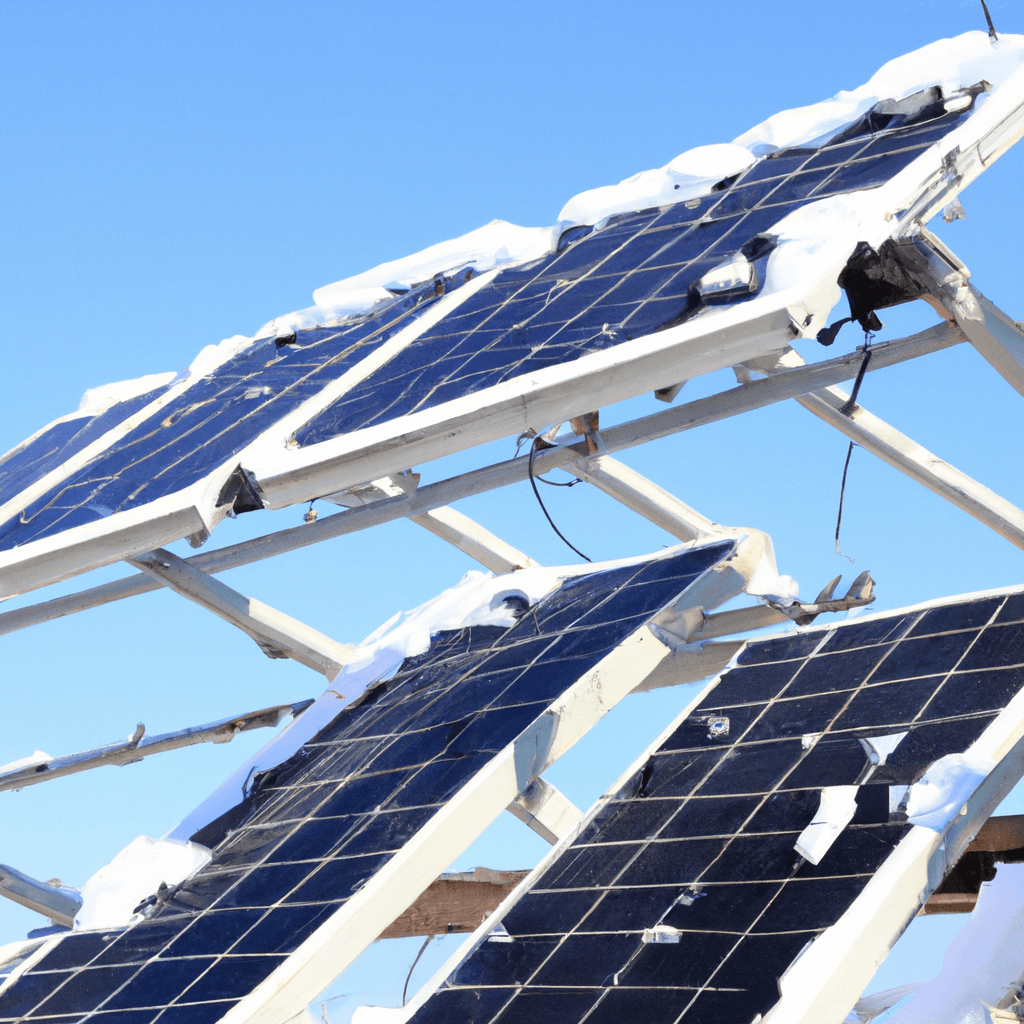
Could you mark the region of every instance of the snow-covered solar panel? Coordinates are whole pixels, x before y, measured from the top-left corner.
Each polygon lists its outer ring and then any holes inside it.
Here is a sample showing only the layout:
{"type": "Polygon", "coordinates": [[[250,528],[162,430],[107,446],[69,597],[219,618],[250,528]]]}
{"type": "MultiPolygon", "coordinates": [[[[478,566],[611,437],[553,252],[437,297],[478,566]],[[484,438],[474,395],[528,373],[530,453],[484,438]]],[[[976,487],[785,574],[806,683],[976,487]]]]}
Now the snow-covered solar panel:
{"type": "MultiPolygon", "coordinates": [[[[137,922],[126,928],[97,928],[62,934],[4,969],[9,977],[0,988],[0,1021],[76,1021],[94,1011],[113,1024],[155,1021],[207,1024],[235,1011],[232,1021],[244,1020],[300,977],[282,1020],[301,1009],[362,947],[372,941],[432,880],[430,858],[438,859],[436,875],[482,831],[524,785],[523,746],[542,771],[547,741],[556,743],[565,701],[579,703],[588,674],[606,666],[595,684],[609,707],[617,684],[607,659],[632,638],[667,653],[645,625],[734,552],[736,541],[722,540],[571,577],[532,607],[522,599],[512,626],[479,625],[434,637],[426,653],[405,659],[395,674],[340,711],[287,759],[254,776],[229,806],[191,838],[213,849],[212,860],[196,874],[143,902],[137,922]]],[[[645,656],[633,646],[629,655],[640,671],[645,656]]],[[[515,602],[515,575],[506,579],[515,602]]]]}
{"type": "Polygon", "coordinates": [[[0,463],[0,552],[0,597],[20,592],[189,535],[199,544],[226,514],[311,500],[467,447],[574,416],[634,395],[781,349],[797,336],[815,336],[840,294],[836,279],[859,245],[877,248],[936,213],[1024,130],[1024,82],[1019,41],[1008,37],[995,48],[978,32],[939,45],[951,76],[940,88],[923,79],[920,53],[886,66],[876,86],[816,107],[778,115],[733,144],[703,147],[619,186],[577,196],[550,230],[490,226],[413,260],[397,281],[371,271],[353,280],[373,287],[327,287],[323,304],[269,325],[256,339],[233,339],[200,355],[190,372],[103,422],[89,423],[87,439],[51,427],[0,463]],[[485,257],[464,239],[489,238],[485,257]]]}
{"type": "Polygon", "coordinates": [[[491,1024],[643,1021],[647,1024],[840,1020],[852,1006],[883,956],[1023,770],[1019,751],[1024,735],[1024,593],[985,595],[750,643],[723,675],[655,741],[612,792],[589,812],[578,835],[555,849],[479,930],[434,993],[421,996],[409,1024],[457,1021],[491,1024]]]}

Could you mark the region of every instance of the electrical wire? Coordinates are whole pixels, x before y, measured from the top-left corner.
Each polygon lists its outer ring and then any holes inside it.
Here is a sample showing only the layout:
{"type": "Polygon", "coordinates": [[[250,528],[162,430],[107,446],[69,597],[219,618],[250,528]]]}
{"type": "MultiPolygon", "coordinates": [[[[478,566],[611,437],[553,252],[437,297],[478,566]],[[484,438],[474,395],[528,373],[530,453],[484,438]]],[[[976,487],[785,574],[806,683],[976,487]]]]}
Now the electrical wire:
{"type": "MultiPolygon", "coordinates": [[[[871,333],[865,331],[864,355],[849,399],[840,407],[839,412],[849,418],[857,407],[857,400],[870,360],[872,352],[870,345],[874,337],[871,333]]],[[[840,531],[848,472],[853,449],[857,446],[855,441],[850,440],[843,468],[835,534],[835,551],[837,555],[841,555],[846,558],[852,563],[853,559],[843,553],[840,546],[840,531]]]]}
{"type": "Polygon", "coordinates": [[[539,435],[534,437],[530,447],[528,466],[528,473],[531,485],[541,509],[550,525],[558,537],[574,552],[587,562],[593,562],[590,558],[571,543],[558,528],[554,522],[541,497],[537,483],[537,478],[534,473],[534,461],[538,443],[541,439],[539,435]]]}

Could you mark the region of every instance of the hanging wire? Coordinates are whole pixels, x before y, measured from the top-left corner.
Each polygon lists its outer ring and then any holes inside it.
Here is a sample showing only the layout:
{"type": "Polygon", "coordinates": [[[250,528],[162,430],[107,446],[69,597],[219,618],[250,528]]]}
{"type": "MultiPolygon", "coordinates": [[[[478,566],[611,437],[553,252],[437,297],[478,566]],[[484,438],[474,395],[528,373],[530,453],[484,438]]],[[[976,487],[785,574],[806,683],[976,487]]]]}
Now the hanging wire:
{"type": "Polygon", "coordinates": [[[402,1006],[406,1006],[408,986],[414,970],[421,957],[434,937],[433,935],[428,935],[425,940],[413,961],[406,978],[402,994],[402,1006]]]}
{"type": "Polygon", "coordinates": [[[849,465],[853,450],[857,446],[855,442],[850,441],[843,469],[838,511],[835,534],[835,553],[842,556],[852,563],[854,563],[854,559],[844,554],[841,549],[840,544],[840,533],[844,499],[849,465]]]}
{"type": "Polygon", "coordinates": [[[538,445],[541,439],[539,435],[533,438],[530,449],[528,464],[528,474],[532,488],[542,511],[555,533],[569,548],[587,562],[593,561],[572,544],[557,527],[542,500],[537,483],[537,478],[534,473],[534,460],[538,445]]]}
{"type": "Polygon", "coordinates": [[[988,25],[990,37],[994,40],[998,40],[998,36],[995,29],[987,4],[985,0],[981,0],[981,5],[988,25]]]}
{"type": "MultiPolygon", "coordinates": [[[[840,413],[850,417],[857,406],[857,400],[870,360],[872,352],[870,346],[875,337],[871,332],[865,331],[864,355],[850,397],[840,408],[840,413]]],[[[848,471],[852,454],[854,447],[858,447],[855,442],[851,440],[848,447],[843,469],[835,534],[835,553],[845,558],[853,564],[854,559],[844,554],[841,549],[840,542],[840,532],[848,471]]]]}

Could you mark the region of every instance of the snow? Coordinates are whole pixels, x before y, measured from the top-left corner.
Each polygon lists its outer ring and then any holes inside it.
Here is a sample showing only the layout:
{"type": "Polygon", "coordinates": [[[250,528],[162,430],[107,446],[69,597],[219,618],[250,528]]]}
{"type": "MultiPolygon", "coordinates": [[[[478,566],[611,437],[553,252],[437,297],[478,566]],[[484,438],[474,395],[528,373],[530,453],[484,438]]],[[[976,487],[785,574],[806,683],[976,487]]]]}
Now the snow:
{"type": "MultiPolygon", "coordinates": [[[[940,973],[917,989],[913,996],[888,1019],[889,1024],[934,1024],[937,1020],[947,1024],[990,1024],[989,1010],[1004,1000],[1012,1001],[1024,970],[1024,946],[1020,934],[1021,922],[1024,918],[1024,864],[1000,864],[994,881],[983,883],[977,904],[968,922],[957,935],[946,953],[940,973]]],[[[1007,1019],[1017,1019],[1012,1013],[1007,1019]]]]}
{"type": "MultiPolygon", "coordinates": [[[[372,684],[391,677],[405,659],[426,652],[432,636],[443,630],[456,630],[474,625],[512,626],[517,619],[507,599],[520,607],[535,604],[558,587],[563,580],[579,575],[643,561],[649,555],[581,566],[530,568],[496,577],[482,571],[470,570],[459,583],[409,612],[399,612],[362,641],[327,690],[312,705],[236,771],[167,835],[170,839],[184,840],[240,802],[256,775],[283,762],[338,716],[341,710],[359,698],[372,684]]],[[[681,546],[666,550],[665,554],[678,550],[681,546]]]]}
{"type": "Polygon", "coordinates": [[[793,846],[797,853],[812,864],[817,865],[855,815],[857,807],[856,798],[858,786],[835,786],[822,788],[819,808],[811,822],[801,833],[793,846]]]}
{"type": "Polygon", "coordinates": [[[126,401],[170,384],[177,375],[172,371],[163,373],[146,375],[135,379],[107,384],[89,389],[84,393],[77,412],[78,416],[96,416],[118,403],[126,401]]]}
{"type": "MultiPolygon", "coordinates": [[[[236,336],[203,349],[190,366],[188,376],[200,378],[258,338],[287,336],[295,331],[337,322],[367,312],[375,305],[438,274],[471,267],[477,274],[505,265],[523,264],[553,251],[562,232],[575,224],[599,225],[614,214],[684,202],[707,194],[715,184],[736,174],[775,149],[824,140],[884,99],[901,99],[937,84],[948,94],[984,80],[996,89],[1024,64],[1024,35],[1002,35],[994,43],[985,32],[976,31],[936,42],[886,63],[867,83],[815,104],[777,113],[729,143],[710,144],[684,151],[660,168],[641,171],[616,184],[587,190],[572,197],[559,212],[557,224],[546,227],[525,227],[497,220],[462,235],[317,289],[313,294],[314,305],[275,318],[250,337],[236,336]]],[[[869,190],[815,203],[797,210],[775,228],[780,243],[769,259],[761,295],[775,294],[822,277],[823,268],[843,265],[849,255],[850,239],[877,236],[879,219],[869,190]]],[[[95,388],[85,394],[82,408],[99,410],[145,389],[176,380],[171,373],[95,388]]],[[[807,296],[808,307],[831,307],[838,298],[838,286],[831,285],[819,295],[807,296]]],[[[990,98],[982,93],[979,104],[990,98]]]]}
{"type": "MultiPolygon", "coordinates": [[[[554,226],[528,228],[497,220],[468,233],[315,290],[313,306],[278,317],[261,328],[254,337],[279,336],[363,313],[402,290],[431,279],[435,274],[472,266],[477,274],[495,267],[534,260],[553,250],[562,232],[573,225],[599,225],[615,214],[685,202],[707,194],[718,183],[741,172],[759,158],[779,148],[823,141],[884,99],[901,99],[937,84],[948,94],[985,80],[997,88],[1024,63],[1024,36],[1002,36],[994,43],[985,32],[975,31],[928,45],[887,63],[865,84],[813,105],[779,112],[729,143],[706,144],[683,152],[662,167],[639,172],[614,185],[598,187],[576,194],[564,205],[554,226]]],[[[850,237],[862,238],[863,204],[856,194],[803,207],[782,223],[779,247],[769,260],[764,293],[775,293],[821,275],[821,266],[846,262],[850,237]]]]}
{"type": "Polygon", "coordinates": [[[886,63],[863,85],[853,90],[840,92],[830,99],[811,105],[779,112],[735,139],[733,143],[759,155],[780,148],[803,145],[827,137],[865,113],[881,99],[901,99],[932,86],[941,86],[945,95],[984,80],[995,88],[1002,84],[1024,63],[1024,35],[1002,35],[994,42],[984,31],[971,31],[955,37],[934,42],[886,63]]]}
{"type": "Polygon", "coordinates": [[[947,755],[934,762],[920,780],[910,787],[905,798],[908,820],[911,825],[920,825],[941,832],[959,814],[960,810],[978,787],[996,766],[992,759],[967,752],[947,755]]]}
{"type": "Polygon", "coordinates": [[[0,776],[6,775],[20,770],[42,764],[45,764],[55,759],[52,756],[42,751],[36,750],[32,754],[22,758],[0,766],[0,776]]]}
{"type": "Polygon", "coordinates": [[[707,194],[715,184],[726,178],[736,175],[754,162],[756,158],[745,148],[732,144],[715,144],[695,148],[680,154],[662,168],[639,172],[615,185],[604,186],[580,193],[568,201],[559,214],[558,221],[563,228],[578,224],[597,224],[615,214],[682,202],[707,194]]]}
{"type": "Polygon", "coordinates": [[[478,274],[507,263],[520,263],[541,257],[551,250],[557,242],[557,228],[526,228],[499,219],[456,238],[439,243],[406,257],[381,264],[365,272],[319,288],[313,294],[315,305],[277,318],[262,327],[254,337],[285,336],[295,331],[330,323],[367,311],[379,302],[391,300],[395,294],[432,279],[437,274],[468,268],[478,274]]]}
{"type": "Polygon", "coordinates": [[[194,843],[140,836],[135,839],[108,864],[95,873],[80,890],[83,904],[75,920],[75,930],[117,928],[126,926],[130,922],[135,907],[146,898],[156,893],[161,883],[173,887],[197,871],[209,861],[212,853],[206,848],[194,843]]]}

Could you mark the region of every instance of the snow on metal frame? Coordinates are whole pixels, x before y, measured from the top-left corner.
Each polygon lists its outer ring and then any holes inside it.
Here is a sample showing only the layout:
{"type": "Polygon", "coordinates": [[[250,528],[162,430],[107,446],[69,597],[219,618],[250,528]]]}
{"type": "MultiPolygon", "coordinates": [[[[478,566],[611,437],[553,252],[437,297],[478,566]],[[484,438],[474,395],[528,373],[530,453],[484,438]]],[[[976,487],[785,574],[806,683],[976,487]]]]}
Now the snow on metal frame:
{"type": "MultiPolygon", "coordinates": [[[[452,251],[484,272],[446,294],[373,352],[195,483],[153,501],[28,542],[0,554],[0,596],[10,596],[189,535],[202,540],[231,506],[218,503],[226,480],[239,464],[249,471],[270,508],[303,501],[538,424],[556,421],[676,380],[685,379],[781,348],[795,337],[816,333],[839,294],[835,278],[859,240],[876,246],[928,219],[1024,133],[1024,70],[1020,70],[1021,39],[1005,36],[996,44],[980,33],[969,33],[891,62],[866,87],[823,104],[778,115],[736,141],[760,154],[778,144],[804,143],[815,134],[827,136],[868,107],[877,95],[903,96],[936,79],[929,65],[940,55],[950,68],[944,88],[974,85],[982,76],[997,84],[969,117],[882,185],[806,204],[773,226],[780,245],[769,257],[761,293],[738,305],[709,308],[686,323],[488,387],[481,391],[300,448],[283,446],[282,441],[328,406],[489,285],[506,267],[534,254],[541,236],[529,232],[487,257],[464,244],[452,251]]],[[[212,367],[245,350],[249,339],[233,339],[199,357],[187,379],[170,382],[151,408],[136,413],[0,507],[0,518],[20,517],[32,496],[41,497],[161,406],[198,383],[212,367]]],[[[563,214],[595,216],[662,196],[667,181],[676,195],[707,194],[713,176],[700,177],[701,160],[718,173],[721,153],[700,157],[700,150],[613,188],[610,197],[577,197],[563,214]],[[643,191],[655,180],[663,182],[649,195],[643,191]]],[[[434,256],[391,265],[399,281],[377,281],[372,271],[331,297],[331,309],[348,315],[355,292],[401,290],[434,256]]]]}

